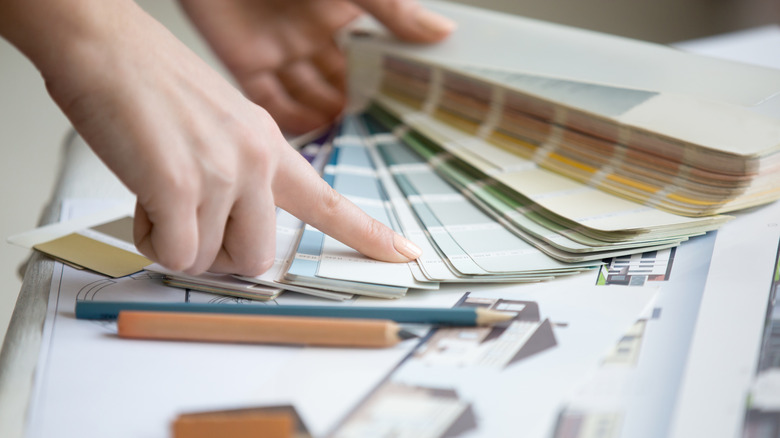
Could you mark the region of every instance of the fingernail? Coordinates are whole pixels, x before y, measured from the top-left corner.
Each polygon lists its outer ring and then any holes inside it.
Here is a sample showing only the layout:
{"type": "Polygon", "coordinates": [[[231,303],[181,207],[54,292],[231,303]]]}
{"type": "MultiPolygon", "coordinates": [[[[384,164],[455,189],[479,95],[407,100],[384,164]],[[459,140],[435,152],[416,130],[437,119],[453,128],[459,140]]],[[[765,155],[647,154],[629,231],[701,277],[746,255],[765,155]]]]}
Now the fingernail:
{"type": "Polygon", "coordinates": [[[415,24],[429,32],[440,34],[444,34],[449,33],[456,28],[456,24],[454,21],[425,9],[420,8],[415,15],[415,24]]]}
{"type": "Polygon", "coordinates": [[[394,247],[396,251],[403,255],[407,258],[411,260],[415,260],[422,254],[422,250],[417,246],[413,243],[407,239],[397,234],[394,237],[394,247]]]}

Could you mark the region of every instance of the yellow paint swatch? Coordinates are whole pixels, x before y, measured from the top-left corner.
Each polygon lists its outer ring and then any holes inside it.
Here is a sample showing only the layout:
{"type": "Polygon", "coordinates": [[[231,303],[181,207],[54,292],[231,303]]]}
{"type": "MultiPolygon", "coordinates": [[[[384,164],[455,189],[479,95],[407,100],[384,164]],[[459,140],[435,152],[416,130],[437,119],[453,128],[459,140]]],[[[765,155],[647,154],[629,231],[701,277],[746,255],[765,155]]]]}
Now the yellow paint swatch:
{"type": "Polygon", "coordinates": [[[141,270],[153,262],[142,256],[90,238],[76,233],[72,233],[56,239],[35,245],[34,248],[55,258],[63,260],[112,277],[120,277],[132,274],[141,270]]]}

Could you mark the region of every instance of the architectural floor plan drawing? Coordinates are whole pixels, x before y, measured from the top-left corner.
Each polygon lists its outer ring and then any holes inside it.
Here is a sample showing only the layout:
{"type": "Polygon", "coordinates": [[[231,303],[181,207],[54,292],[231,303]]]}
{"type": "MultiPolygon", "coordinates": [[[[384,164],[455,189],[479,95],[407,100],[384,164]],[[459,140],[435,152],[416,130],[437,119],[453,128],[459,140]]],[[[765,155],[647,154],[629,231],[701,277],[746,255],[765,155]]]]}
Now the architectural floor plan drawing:
{"type": "MultiPolygon", "coordinates": [[[[443,391],[468,406],[468,419],[476,426],[465,431],[461,416],[451,416],[445,433],[425,435],[419,422],[406,422],[401,409],[391,423],[385,414],[379,423],[396,425],[392,431],[404,436],[498,436],[521,419],[529,436],[584,437],[619,437],[626,421],[624,405],[603,402],[613,399],[622,401],[624,377],[635,372],[647,324],[661,324],[664,330],[679,330],[681,337],[690,336],[695,320],[688,317],[686,312],[697,308],[705,285],[715,236],[710,235],[687,242],[680,250],[675,264],[669,263],[669,252],[660,255],[668,281],[651,281],[630,286],[624,283],[597,284],[595,272],[575,278],[519,288],[513,293],[469,292],[462,297],[457,306],[474,306],[519,312],[515,319],[501,326],[468,328],[441,328],[435,331],[363,402],[363,406],[375,406],[396,401],[396,392],[390,389],[400,387],[443,391]],[[630,295],[637,291],[651,292],[634,325],[626,323],[623,338],[615,338],[611,353],[604,355],[610,348],[603,349],[596,367],[578,367],[573,364],[577,349],[594,347],[597,335],[588,336],[602,314],[589,300],[598,300],[598,291],[630,295]],[[545,287],[557,283],[559,287],[547,290],[553,294],[560,291],[561,283],[570,280],[568,300],[577,300],[580,312],[569,314],[550,296],[544,296],[545,287]],[[553,381],[535,382],[530,376],[542,376],[540,369],[546,369],[563,381],[574,379],[578,383],[568,389],[559,387],[553,381]],[[580,284],[586,278],[592,281],[589,290],[580,284]],[[538,294],[523,293],[535,287],[538,294]],[[584,384],[579,395],[572,390],[584,384]]],[[[334,435],[366,426],[369,414],[364,407],[351,414],[334,435]]],[[[660,402],[670,400],[665,395],[646,404],[653,418],[660,418],[663,426],[669,420],[658,412],[660,402]]],[[[666,378],[680,378],[683,370],[681,365],[666,378]]],[[[653,352],[657,343],[653,342],[646,349],[653,352]]],[[[646,254],[644,259],[655,260],[654,255],[646,254]]],[[[654,327],[653,338],[659,332],[654,327]]]]}
{"type": "MultiPolygon", "coordinates": [[[[121,437],[166,430],[165,424],[178,412],[293,404],[314,436],[349,436],[350,431],[383,430],[403,436],[496,436],[522,422],[525,436],[588,437],[598,430],[604,436],[685,436],[681,418],[694,422],[695,414],[678,414],[700,404],[688,400],[700,392],[686,386],[698,380],[720,394],[709,402],[733,400],[735,390],[751,391],[752,404],[746,406],[751,431],[776,417],[774,400],[765,396],[774,365],[759,369],[757,356],[767,312],[778,283],[777,262],[780,232],[771,226],[778,205],[739,218],[719,232],[689,240],[673,253],[643,256],[657,266],[666,263],[662,276],[640,284],[599,283],[596,269],[552,281],[518,285],[499,284],[449,285],[439,290],[413,291],[400,301],[363,297],[342,301],[342,305],[478,306],[519,313],[509,324],[490,328],[439,328],[417,345],[416,340],[385,351],[363,351],[289,347],[217,345],[122,340],[116,337],[113,325],[74,320],[72,305],[76,299],[156,301],[202,301],[227,300],[210,294],[164,287],[156,273],[143,273],[120,279],[108,279],[60,264],[52,287],[49,320],[46,330],[29,437],[47,436],[55,428],[65,437],[80,435],[66,425],[88,421],[82,416],[100,409],[104,417],[92,427],[121,437]],[[756,351],[712,362],[701,350],[719,350],[730,338],[719,337],[717,347],[704,334],[720,329],[731,311],[750,303],[758,316],[754,324],[729,325],[729,331],[755,331],[756,351]],[[753,365],[759,374],[743,384],[731,379],[713,387],[710,368],[753,365]],[[111,395],[115,391],[150,391],[171,393],[143,409],[131,408],[111,395]],[[717,276],[731,268],[743,273],[742,282],[754,291],[761,285],[763,296],[742,295],[735,302],[733,292],[741,287],[717,276]],[[414,412],[428,412],[425,416],[406,415],[404,406],[416,406],[414,412]],[[116,434],[116,422],[127,422],[127,433],[116,434]],[[186,367],[192,361],[209,365],[208,370],[186,367]],[[80,403],[68,402],[78,392],[80,403]]],[[[273,300],[262,302],[228,298],[237,305],[330,304],[334,302],[287,292],[273,300]]],[[[771,364],[771,348],[766,350],[762,364],[771,364]]],[[[745,342],[728,348],[749,351],[745,342]]],[[[765,345],[773,346],[771,324],[765,345]]]]}

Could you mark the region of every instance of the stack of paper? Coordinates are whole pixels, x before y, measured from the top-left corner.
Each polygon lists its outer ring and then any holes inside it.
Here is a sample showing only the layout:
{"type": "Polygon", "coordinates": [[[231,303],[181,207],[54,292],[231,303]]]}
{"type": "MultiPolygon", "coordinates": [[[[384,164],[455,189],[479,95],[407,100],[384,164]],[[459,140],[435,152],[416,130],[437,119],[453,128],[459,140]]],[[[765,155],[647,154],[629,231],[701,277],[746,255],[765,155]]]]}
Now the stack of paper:
{"type": "Polygon", "coordinates": [[[376,38],[358,38],[352,48],[356,74],[372,77],[373,82],[362,90],[410,127],[446,149],[463,148],[464,152],[451,152],[467,163],[478,159],[463,154],[480,155],[485,148],[493,151],[483,161],[513,156],[512,164],[491,162],[501,176],[555,173],[587,186],[678,215],[701,217],[763,204],[780,198],[780,71],[682,53],[671,48],[448,4],[441,12],[467,24],[441,46],[409,47],[376,38]]]}

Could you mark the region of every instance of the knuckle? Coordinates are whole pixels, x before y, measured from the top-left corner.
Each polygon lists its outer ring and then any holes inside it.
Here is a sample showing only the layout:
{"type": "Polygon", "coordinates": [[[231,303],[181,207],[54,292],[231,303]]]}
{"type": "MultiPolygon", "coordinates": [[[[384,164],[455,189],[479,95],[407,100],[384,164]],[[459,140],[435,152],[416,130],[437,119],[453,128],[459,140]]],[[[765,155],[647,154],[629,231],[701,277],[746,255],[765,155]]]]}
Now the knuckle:
{"type": "Polygon", "coordinates": [[[373,218],[369,218],[366,222],[364,231],[364,235],[367,241],[373,242],[377,242],[382,240],[389,236],[388,232],[389,230],[385,225],[373,218]]]}
{"type": "Polygon", "coordinates": [[[199,145],[199,149],[207,152],[197,157],[197,171],[201,177],[202,190],[207,190],[212,189],[223,190],[236,185],[239,177],[238,170],[241,159],[230,145],[224,146],[199,145]]]}
{"type": "Polygon", "coordinates": [[[157,251],[157,262],[167,268],[172,270],[181,272],[190,270],[192,261],[182,253],[172,250],[165,250],[161,251],[157,251]]]}
{"type": "Polygon", "coordinates": [[[229,161],[233,160],[224,160],[216,159],[204,164],[205,182],[205,189],[212,191],[215,189],[221,193],[226,190],[237,185],[239,177],[235,164],[229,161]]]}
{"type": "Polygon", "coordinates": [[[166,191],[172,193],[178,197],[187,199],[195,193],[195,188],[192,180],[187,171],[182,171],[183,167],[178,169],[173,166],[166,166],[166,168],[159,172],[156,176],[162,180],[160,184],[155,186],[162,188],[166,191]]]}
{"type": "Polygon", "coordinates": [[[267,77],[245,79],[247,80],[241,83],[248,98],[253,102],[263,107],[278,105],[282,100],[282,96],[279,89],[280,85],[277,80],[267,77]]]}
{"type": "Polygon", "coordinates": [[[345,63],[332,63],[322,69],[322,74],[325,80],[341,89],[345,86],[347,71],[345,63]]]}
{"type": "Polygon", "coordinates": [[[242,45],[237,45],[231,57],[225,59],[226,65],[239,81],[248,81],[258,77],[262,77],[264,72],[272,72],[280,68],[286,61],[289,55],[280,45],[270,42],[258,42],[260,46],[252,44],[242,45]],[[257,56],[258,53],[263,53],[262,57],[257,56]]]}
{"type": "Polygon", "coordinates": [[[244,155],[245,162],[253,171],[261,167],[267,167],[274,158],[272,154],[264,144],[255,141],[251,143],[247,144],[244,155]]]}
{"type": "Polygon", "coordinates": [[[275,151],[271,149],[274,144],[274,132],[275,124],[269,122],[271,119],[270,115],[264,110],[258,107],[258,111],[251,121],[239,123],[235,130],[235,140],[241,149],[240,156],[240,165],[249,166],[250,169],[255,170],[260,166],[266,167],[273,163],[276,158],[275,151]]]}
{"type": "Polygon", "coordinates": [[[272,105],[277,99],[276,93],[266,84],[255,81],[253,82],[242,84],[249,99],[259,105],[265,106],[272,105]]]}
{"type": "Polygon", "coordinates": [[[344,210],[346,198],[342,195],[323,182],[321,186],[319,199],[322,207],[323,214],[327,217],[337,217],[344,210]]]}
{"type": "Polygon", "coordinates": [[[253,260],[243,260],[239,262],[237,268],[240,274],[251,276],[255,276],[263,274],[273,266],[274,262],[273,254],[269,255],[265,255],[253,260]]]}
{"type": "Polygon", "coordinates": [[[138,200],[147,209],[150,219],[154,222],[159,219],[161,212],[169,210],[172,203],[179,206],[192,206],[197,205],[201,193],[200,182],[192,176],[196,173],[190,170],[188,166],[183,166],[177,169],[171,166],[153,173],[148,177],[152,180],[144,183],[144,189],[137,191],[138,200]]]}
{"type": "Polygon", "coordinates": [[[181,270],[190,275],[199,275],[207,271],[213,264],[216,255],[209,252],[198,254],[195,260],[190,262],[187,268],[181,270]]]}

